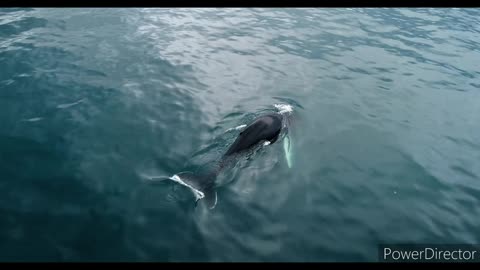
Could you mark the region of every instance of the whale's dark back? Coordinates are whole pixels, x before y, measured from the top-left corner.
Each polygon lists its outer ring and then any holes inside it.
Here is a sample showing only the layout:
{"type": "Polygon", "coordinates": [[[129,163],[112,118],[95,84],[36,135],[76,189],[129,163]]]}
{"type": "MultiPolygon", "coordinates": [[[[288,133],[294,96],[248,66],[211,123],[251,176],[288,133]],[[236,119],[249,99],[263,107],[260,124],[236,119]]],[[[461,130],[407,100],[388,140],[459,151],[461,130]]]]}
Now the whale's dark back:
{"type": "Polygon", "coordinates": [[[268,114],[270,115],[265,115],[258,118],[241,132],[234,143],[231,146],[224,155],[225,157],[242,152],[249,149],[260,142],[265,141],[269,141],[272,143],[276,140],[279,135],[281,131],[282,125],[282,116],[278,114],[268,114]]]}

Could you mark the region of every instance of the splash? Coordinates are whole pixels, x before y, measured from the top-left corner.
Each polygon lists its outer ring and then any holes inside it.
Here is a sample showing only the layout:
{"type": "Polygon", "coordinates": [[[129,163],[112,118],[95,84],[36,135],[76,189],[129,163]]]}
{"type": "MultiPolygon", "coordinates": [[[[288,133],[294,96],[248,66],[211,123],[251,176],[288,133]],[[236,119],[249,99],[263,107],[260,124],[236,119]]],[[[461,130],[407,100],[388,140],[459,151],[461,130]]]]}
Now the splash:
{"type": "Polygon", "coordinates": [[[288,104],[274,104],[275,108],[277,108],[280,114],[290,113],[293,112],[293,106],[288,104]]]}

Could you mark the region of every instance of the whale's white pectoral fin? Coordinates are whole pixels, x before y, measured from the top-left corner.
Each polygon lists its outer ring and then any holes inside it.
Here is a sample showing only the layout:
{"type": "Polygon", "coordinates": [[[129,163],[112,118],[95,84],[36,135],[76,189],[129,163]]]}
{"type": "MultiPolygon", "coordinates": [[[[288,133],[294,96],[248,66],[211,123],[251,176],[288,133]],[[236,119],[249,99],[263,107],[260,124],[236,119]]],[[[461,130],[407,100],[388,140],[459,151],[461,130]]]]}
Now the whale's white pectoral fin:
{"type": "Polygon", "coordinates": [[[283,146],[286,159],[288,167],[291,168],[292,168],[292,148],[291,141],[288,135],[284,138],[283,142],[283,146]]]}

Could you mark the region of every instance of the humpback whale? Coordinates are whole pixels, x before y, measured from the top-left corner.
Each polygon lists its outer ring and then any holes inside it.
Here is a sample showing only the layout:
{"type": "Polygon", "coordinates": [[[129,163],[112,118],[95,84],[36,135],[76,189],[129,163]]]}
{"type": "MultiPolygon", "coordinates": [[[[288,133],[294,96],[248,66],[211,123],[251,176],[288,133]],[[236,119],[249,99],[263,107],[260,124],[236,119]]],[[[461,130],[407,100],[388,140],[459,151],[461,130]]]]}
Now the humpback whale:
{"type": "MultiPolygon", "coordinates": [[[[236,158],[261,145],[265,146],[273,144],[281,137],[282,130],[287,129],[290,120],[287,115],[291,110],[291,106],[283,107],[276,106],[279,112],[267,113],[256,118],[239,133],[235,140],[226,151],[220,159],[214,168],[207,173],[199,174],[195,174],[191,172],[180,172],[169,178],[174,181],[191,189],[196,198],[196,205],[200,200],[204,200],[209,208],[212,209],[217,205],[217,193],[215,189],[215,181],[219,173],[228,165],[235,161],[236,158]]],[[[291,140],[285,135],[284,148],[288,165],[291,168],[291,140]]]]}

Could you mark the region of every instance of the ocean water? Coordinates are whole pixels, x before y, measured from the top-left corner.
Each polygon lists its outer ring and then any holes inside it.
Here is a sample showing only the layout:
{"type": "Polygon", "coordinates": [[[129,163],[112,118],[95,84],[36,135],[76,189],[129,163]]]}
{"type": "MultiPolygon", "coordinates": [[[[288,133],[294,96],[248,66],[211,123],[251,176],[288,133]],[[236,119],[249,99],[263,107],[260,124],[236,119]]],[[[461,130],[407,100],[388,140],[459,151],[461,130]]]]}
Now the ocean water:
{"type": "Polygon", "coordinates": [[[213,9],[60,8],[2,9],[0,15],[0,261],[108,261],[233,262],[254,261],[323,262],[378,261],[377,247],[380,243],[479,244],[480,186],[480,10],[451,8],[426,9],[354,8],[278,9],[213,9]],[[218,201],[213,211],[206,208],[188,188],[170,180],[150,181],[152,177],[169,177],[179,172],[204,170],[219,158],[240,131],[233,128],[243,125],[265,112],[277,110],[275,104],[291,104],[295,119],[290,138],[293,146],[292,167],[288,167],[282,139],[241,159],[217,178],[218,201]]]}

